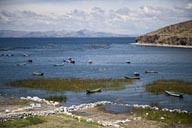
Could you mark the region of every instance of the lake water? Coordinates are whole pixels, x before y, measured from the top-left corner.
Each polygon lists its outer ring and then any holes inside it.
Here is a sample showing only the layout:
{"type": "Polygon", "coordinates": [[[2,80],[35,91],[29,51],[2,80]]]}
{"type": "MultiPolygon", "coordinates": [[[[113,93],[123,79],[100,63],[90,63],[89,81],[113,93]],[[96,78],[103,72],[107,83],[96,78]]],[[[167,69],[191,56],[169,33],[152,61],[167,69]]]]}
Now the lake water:
{"type": "Polygon", "coordinates": [[[188,81],[192,81],[192,49],[178,48],[153,47],[137,46],[131,45],[130,43],[134,42],[135,38],[1,38],[0,41],[0,94],[3,95],[26,96],[38,96],[42,98],[52,95],[65,95],[68,97],[67,102],[63,103],[63,105],[69,106],[73,104],[87,103],[105,100],[118,103],[139,104],[158,104],[163,107],[174,108],[179,108],[192,111],[192,95],[184,94],[184,98],[182,99],[175,97],[171,97],[164,94],[158,95],[151,94],[145,91],[144,85],[158,79],[179,79],[188,81]],[[95,78],[122,78],[131,75],[135,72],[139,72],[141,76],[141,80],[135,80],[131,85],[127,85],[125,89],[116,91],[112,91],[104,90],[100,93],[98,93],[87,95],[85,91],[79,92],[55,92],[40,90],[25,88],[12,87],[5,85],[5,82],[18,79],[37,78],[39,77],[31,75],[33,71],[45,72],[44,78],[56,77],[95,78]],[[77,62],[74,64],[66,64],[63,66],[54,67],[53,65],[59,63],[63,63],[63,59],[67,59],[72,58],[77,62]],[[144,70],[152,70],[160,72],[156,74],[145,74],[144,70]],[[16,66],[16,64],[25,63],[30,59],[34,61],[24,66],[16,66]],[[87,64],[88,60],[92,60],[94,64],[87,64]],[[3,56],[7,54],[12,54],[15,56],[3,56]],[[23,54],[30,54],[26,58],[23,54]],[[132,63],[127,64],[128,60],[132,63]]]}

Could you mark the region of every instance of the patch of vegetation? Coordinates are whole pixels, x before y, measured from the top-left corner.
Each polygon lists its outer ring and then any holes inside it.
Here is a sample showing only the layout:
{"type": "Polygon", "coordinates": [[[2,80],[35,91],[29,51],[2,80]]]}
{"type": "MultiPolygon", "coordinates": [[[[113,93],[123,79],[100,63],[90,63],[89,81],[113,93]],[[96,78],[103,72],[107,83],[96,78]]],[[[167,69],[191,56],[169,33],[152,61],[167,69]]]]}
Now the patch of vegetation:
{"type": "Polygon", "coordinates": [[[67,98],[66,96],[52,96],[45,98],[46,100],[53,101],[62,102],[66,102],[67,98]]]}
{"type": "Polygon", "coordinates": [[[155,94],[159,94],[163,93],[167,90],[170,91],[174,91],[183,93],[192,94],[192,82],[187,82],[180,80],[156,80],[158,81],[154,81],[153,83],[148,84],[145,86],[147,91],[155,94]]]}
{"type": "Polygon", "coordinates": [[[16,120],[3,122],[0,122],[0,128],[16,128],[27,127],[27,126],[39,124],[44,122],[46,121],[39,117],[28,117],[28,118],[16,120]]]}
{"type": "Polygon", "coordinates": [[[121,89],[124,88],[124,85],[131,83],[131,80],[127,79],[88,79],[70,78],[41,78],[37,79],[28,79],[12,81],[7,83],[8,85],[22,87],[26,87],[40,89],[48,90],[53,91],[82,91],[88,89],[103,88],[111,90],[121,89]]]}
{"type": "Polygon", "coordinates": [[[159,121],[169,124],[192,124],[192,114],[190,113],[186,113],[170,112],[158,110],[154,110],[149,108],[142,109],[144,108],[134,108],[133,111],[138,116],[140,116],[147,119],[152,120],[159,121]]]}
{"type": "Polygon", "coordinates": [[[76,116],[69,115],[65,114],[61,114],[65,117],[68,118],[72,118],[80,122],[82,122],[89,126],[100,126],[102,125],[94,121],[92,122],[88,122],[85,118],[81,117],[80,118],[76,116]]]}
{"type": "Polygon", "coordinates": [[[55,114],[57,115],[52,115],[44,117],[43,118],[48,122],[46,123],[40,124],[39,126],[43,128],[45,127],[46,128],[50,128],[50,126],[54,127],[63,128],[78,128],[76,127],[81,128],[102,128],[100,127],[101,125],[96,122],[87,122],[85,119],[85,118],[78,119],[76,116],[75,118],[70,115],[62,114],[55,114]]]}

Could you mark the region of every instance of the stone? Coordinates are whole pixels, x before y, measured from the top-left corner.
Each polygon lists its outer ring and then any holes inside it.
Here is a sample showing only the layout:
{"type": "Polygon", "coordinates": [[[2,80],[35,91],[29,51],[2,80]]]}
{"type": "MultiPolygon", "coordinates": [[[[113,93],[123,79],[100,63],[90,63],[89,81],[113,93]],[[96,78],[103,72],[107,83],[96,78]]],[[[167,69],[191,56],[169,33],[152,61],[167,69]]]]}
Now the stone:
{"type": "Polygon", "coordinates": [[[166,118],[162,117],[159,119],[163,120],[166,118]]]}

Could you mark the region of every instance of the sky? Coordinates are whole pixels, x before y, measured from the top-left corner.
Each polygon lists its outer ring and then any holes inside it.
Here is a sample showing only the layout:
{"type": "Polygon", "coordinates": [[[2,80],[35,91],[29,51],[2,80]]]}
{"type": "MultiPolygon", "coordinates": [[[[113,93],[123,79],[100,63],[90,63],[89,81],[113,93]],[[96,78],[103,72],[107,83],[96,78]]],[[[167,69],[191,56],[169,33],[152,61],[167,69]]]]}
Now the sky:
{"type": "Polygon", "coordinates": [[[85,29],[92,31],[101,32],[106,32],[122,34],[126,34],[137,35],[142,34],[173,24],[189,20],[192,20],[192,0],[0,0],[0,30],[8,30],[31,31],[76,31],[80,30],[85,29]]]}

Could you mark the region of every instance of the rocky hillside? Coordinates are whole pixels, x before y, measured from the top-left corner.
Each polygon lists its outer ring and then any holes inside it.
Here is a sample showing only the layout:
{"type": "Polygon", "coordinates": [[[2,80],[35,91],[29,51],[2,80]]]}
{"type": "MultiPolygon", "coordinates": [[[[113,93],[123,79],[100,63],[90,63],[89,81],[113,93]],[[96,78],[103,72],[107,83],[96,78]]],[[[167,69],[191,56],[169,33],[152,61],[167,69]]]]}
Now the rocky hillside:
{"type": "Polygon", "coordinates": [[[176,45],[191,46],[192,46],[192,20],[188,21],[172,25],[165,27],[153,32],[137,37],[136,40],[137,43],[141,43],[158,44],[176,45]]]}

